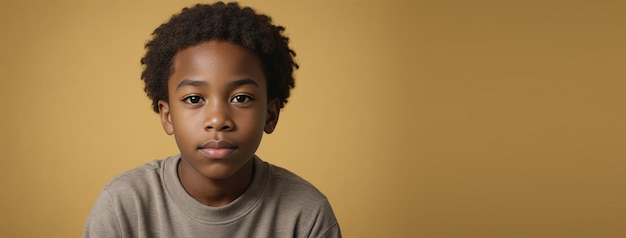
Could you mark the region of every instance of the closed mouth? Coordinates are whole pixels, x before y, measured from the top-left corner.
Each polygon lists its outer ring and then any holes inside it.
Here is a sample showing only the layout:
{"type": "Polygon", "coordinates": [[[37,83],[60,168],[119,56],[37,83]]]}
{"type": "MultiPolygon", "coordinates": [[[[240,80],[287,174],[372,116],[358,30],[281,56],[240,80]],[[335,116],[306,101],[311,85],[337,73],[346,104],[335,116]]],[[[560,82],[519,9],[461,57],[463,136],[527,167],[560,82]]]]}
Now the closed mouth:
{"type": "Polygon", "coordinates": [[[233,144],[227,141],[221,140],[212,140],[204,145],[197,149],[210,158],[219,159],[228,157],[234,152],[237,150],[237,147],[233,144]]]}
{"type": "Polygon", "coordinates": [[[225,140],[212,140],[210,141],[199,148],[200,149],[210,149],[208,148],[215,149],[219,149],[228,148],[233,149],[237,148],[234,144],[225,140]]]}

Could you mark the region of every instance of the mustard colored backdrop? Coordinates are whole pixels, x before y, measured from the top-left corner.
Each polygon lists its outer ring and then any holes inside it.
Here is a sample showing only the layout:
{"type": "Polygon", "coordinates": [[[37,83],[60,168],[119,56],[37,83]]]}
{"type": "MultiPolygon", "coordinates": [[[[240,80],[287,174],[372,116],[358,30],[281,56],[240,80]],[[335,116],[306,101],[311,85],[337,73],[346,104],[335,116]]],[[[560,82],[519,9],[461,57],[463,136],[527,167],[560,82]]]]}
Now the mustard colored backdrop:
{"type": "MultiPolygon", "coordinates": [[[[626,3],[620,1],[288,1],[247,1],[243,3],[272,16],[278,24],[285,25],[302,67],[297,73],[297,88],[282,114],[277,133],[265,137],[258,154],[265,160],[290,169],[315,184],[331,201],[346,237],[626,237],[626,3]]],[[[141,88],[139,60],[144,53],[143,46],[152,30],[192,1],[75,1],[8,1],[0,2],[0,119],[1,133],[0,154],[0,237],[80,237],[89,211],[101,188],[115,175],[150,161],[178,153],[173,138],[166,135],[141,88]]]]}

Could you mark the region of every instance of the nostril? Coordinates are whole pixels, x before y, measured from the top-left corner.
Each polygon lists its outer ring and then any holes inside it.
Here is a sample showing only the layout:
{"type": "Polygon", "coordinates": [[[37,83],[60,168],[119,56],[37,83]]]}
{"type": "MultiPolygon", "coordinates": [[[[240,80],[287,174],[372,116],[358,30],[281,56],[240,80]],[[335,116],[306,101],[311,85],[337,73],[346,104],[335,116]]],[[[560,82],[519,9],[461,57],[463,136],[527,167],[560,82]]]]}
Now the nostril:
{"type": "Polygon", "coordinates": [[[206,122],[204,126],[205,126],[205,130],[206,130],[227,131],[236,129],[234,124],[230,119],[226,118],[222,119],[220,118],[216,118],[214,119],[206,122]]]}
{"type": "Polygon", "coordinates": [[[206,129],[209,130],[217,129],[221,131],[227,130],[231,130],[232,129],[231,126],[225,125],[224,126],[218,127],[211,126],[207,126],[206,129]]]}

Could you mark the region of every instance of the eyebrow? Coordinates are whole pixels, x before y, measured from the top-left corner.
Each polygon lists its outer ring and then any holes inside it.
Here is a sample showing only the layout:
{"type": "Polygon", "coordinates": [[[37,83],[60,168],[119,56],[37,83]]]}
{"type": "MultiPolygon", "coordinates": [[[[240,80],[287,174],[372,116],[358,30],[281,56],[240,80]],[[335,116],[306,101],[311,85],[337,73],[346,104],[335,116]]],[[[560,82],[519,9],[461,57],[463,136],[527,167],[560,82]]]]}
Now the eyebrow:
{"type": "Polygon", "coordinates": [[[187,86],[204,86],[208,85],[207,82],[203,81],[199,81],[195,80],[185,79],[178,84],[176,88],[177,90],[182,87],[187,86]]]}
{"type": "MultiPolygon", "coordinates": [[[[189,79],[185,79],[179,83],[176,88],[177,90],[182,87],[187,86],[195,86],[193,87],[202,86],[207,86],[208,84],[207,82],[203,81],[193,80],[189,79]]],[[[231,87],[235,87],[245,85],[252,85],[258,88],[260,88],[260,87],[257,82],[251,79],[247,78],[246,79],[242,79],[233,81],[228,84],[231,87]]]]}
{"type": "Polygon", "coordinates": [[[246,79],[242,79],[230,82],[229,85],[230,86],[232,87],[245,85],[249,84],[254,86],[258,88],[259,88],[259,86],[257,82],[251,79],[247,78],[246,79]]]}

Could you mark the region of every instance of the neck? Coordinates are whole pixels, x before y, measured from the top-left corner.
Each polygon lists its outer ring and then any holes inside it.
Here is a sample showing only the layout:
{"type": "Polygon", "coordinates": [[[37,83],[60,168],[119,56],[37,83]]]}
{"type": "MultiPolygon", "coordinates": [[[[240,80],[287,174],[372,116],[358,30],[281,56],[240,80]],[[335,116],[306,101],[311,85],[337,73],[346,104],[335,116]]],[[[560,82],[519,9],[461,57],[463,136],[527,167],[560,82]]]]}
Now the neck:
{"type": "Polygon", "coordinates": [[[183,187],[189,195],[201,203],[208,206],[217,207],[227,205],[244,193],[252,181],[253,173],[253,159],[250,159],[249,161],[230,177],[225,179],[214,179],[205,177],[181,159],[178,164],[178,176],[183,187]]]}

